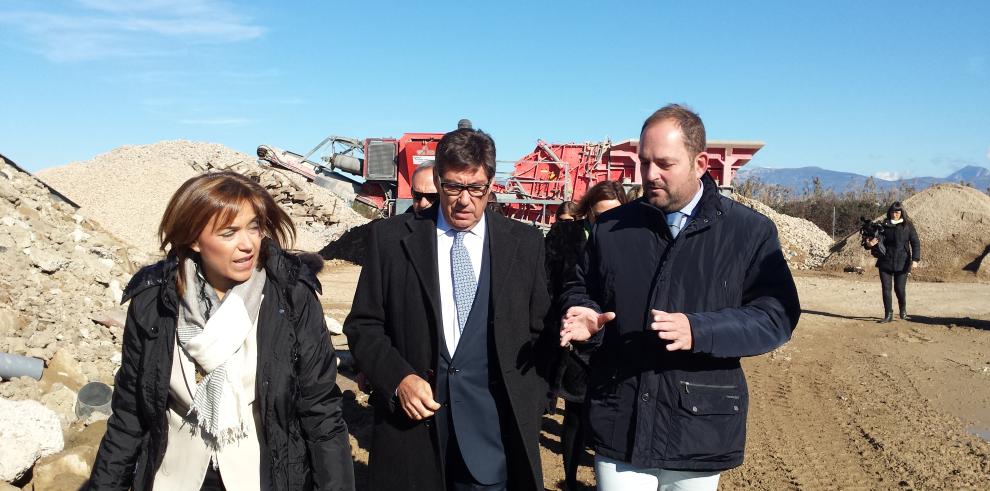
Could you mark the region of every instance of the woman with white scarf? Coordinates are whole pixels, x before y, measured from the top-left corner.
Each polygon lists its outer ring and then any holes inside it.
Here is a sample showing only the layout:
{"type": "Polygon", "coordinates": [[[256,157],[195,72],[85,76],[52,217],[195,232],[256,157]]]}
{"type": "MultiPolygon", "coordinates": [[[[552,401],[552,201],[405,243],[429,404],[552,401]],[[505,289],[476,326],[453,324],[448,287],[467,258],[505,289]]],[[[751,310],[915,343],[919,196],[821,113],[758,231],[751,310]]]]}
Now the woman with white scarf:
{"type": "Polygon", "coordinates": [[[324,323],[316,274],[322,266],[322,259],[290,254],[282,248],[296,235],[291,220],[261,185],[233,171],[200,174],[183,184],[170,201],[158,231],[166,259],[139,271],[127,286],[124,301],[130,301],[123,343],[121,368],[116,377],[111,416],[88,484],[91,489],[242,490],[353,489],[353,473],[347,430],[342,417],[341,393],[336,384],[336,358],[324,323]]]}

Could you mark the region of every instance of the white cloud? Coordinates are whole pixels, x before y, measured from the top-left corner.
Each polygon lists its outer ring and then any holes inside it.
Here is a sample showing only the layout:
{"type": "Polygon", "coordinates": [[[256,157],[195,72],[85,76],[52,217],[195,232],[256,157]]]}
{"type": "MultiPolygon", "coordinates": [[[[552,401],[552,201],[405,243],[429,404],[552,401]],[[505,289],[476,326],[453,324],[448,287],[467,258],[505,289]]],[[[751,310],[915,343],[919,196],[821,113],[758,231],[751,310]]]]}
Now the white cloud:
{"type": "Polygon", "coordinates": [[[77,62],[108,58],[162,56],[180,52],[183,47],[192,45],[236,43],[261,37],[265,31],[263,27],[252,22],[227,3],[217,0],[77,0],[73,3],[59,2],[16,2],[21,8],[0,12],[0,30],[25,38],[27,47],[56,62],[77,62]]]}
{"type": "Polygon", "coordinates": [[[903,174],[895,171],[879,171],[872,174],[875,178],[887,181],[894,181],[899,180],[905,177],[903,174]]]}

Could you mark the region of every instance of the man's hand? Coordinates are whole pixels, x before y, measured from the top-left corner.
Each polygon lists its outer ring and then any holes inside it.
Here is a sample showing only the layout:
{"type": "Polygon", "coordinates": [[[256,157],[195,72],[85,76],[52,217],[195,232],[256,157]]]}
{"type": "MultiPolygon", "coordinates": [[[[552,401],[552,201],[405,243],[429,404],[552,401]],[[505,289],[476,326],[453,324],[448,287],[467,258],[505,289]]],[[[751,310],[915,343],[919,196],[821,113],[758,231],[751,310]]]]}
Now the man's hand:
{"type": "Polygon", "coordinates": [[[912,261],[912,268],[916,268],[918,267],[920,262],[918,261],[912,261]]]}
{"type": "Polygon", "coordinates": [[[413,420],[419,421],[433,416],[435,411],[439,409],[441,405],[433,399],[432,388],[428,382],[416,374],[410,374],[402,379],[397,389],[397,395],[401,405],[406,414],[413,420]]]}
{"type": "Polygon", "coordinates": [[[880,241],[876,238],[869,238],[871,239],[867,239],[866,243],[869,247],[873,247],[877,245],[879,242],[880,241]]]}
{"type": "Polygon", "coordinates": [[[689,319],[683,313],[669,313],[653,309],[651,311],[652,321],[650,328],[658,333],[659,338],[664,340],[671,341],[666,346],[667,351],[684,350],[691,350],[693,345],[692,333],[689,319]]]}
{"type": "Polygon", "coordinates": [[[561,341],[560,346],[565,347],[569,346],[571,341],[586,341],[594,335],[608,322],[614,320],[616,316],[614,312],[608,312],[600,314],[593,310],[586,307],[575,306],[569,308],[562,318],[561,330],[560,333],[561,341]]]}

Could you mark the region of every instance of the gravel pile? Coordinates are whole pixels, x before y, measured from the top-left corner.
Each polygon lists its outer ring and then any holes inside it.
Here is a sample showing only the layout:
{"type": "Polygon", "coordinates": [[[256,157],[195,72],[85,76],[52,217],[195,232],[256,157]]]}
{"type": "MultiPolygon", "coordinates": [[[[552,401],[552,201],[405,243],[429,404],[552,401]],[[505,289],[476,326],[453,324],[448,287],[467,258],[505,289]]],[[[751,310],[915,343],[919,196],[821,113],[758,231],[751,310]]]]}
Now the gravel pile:
{"type": "Polygon", "coordinates": [[[820,267],[829,255],[832,244],[832,240],[829,235],[811,222],[807,220],[779,213],[768,206],[756,200],[739,195],[734,195],[733,199],[771,219],[777,227],[782,250],[787,261],[792,269],[815,269],[820,267]]]}
{"type": "MultiPolygon", "coordinates": [[[[922,261],[918,268],[912,270],[912,278],[930,281],[946,281],[975,278],[990,279],[987,254],[990,249],[990,197],[974,188],[955,184],[941,184],[926,189],[903,201],[908,217],[913,221],[919,236],[922,261]]],[[[836,244],[836,251],[825,261],[824,268],[832,270],[841,270],[858,267],[868,270],[874,269],[875,259],[861,247],[859,233],[854,233],[836,244]]]]}
{"type": "Polygon", "coordinates": [[[110,382],[119,360],[119,345],[122,334],[123,309],[119,305],[122,288],[136,269],[151,259],[145,252],[128,246],[79,213],[70,205],[56,198],[37,180],[0,159],[0,261],[4,266],[4,273],[0,278],[0,352],[36,357],[48,361],[60,350],[70,351],[79,363],[86,379],[110,382]]]}
{"type": "Polygon", "coordinates": [[[38,176],[81,206],[81,212],[101,223],[119,237],[149,253],[156,253],[158,249],[156,233],[158,224],[170,197],[183,182],[199,173],[217,169],[230,169],[253,177],[269,190],[293,218],[298,232],[295,248],[317,252],[353,227],[368,222],[342,200],[326,189],[311,183],[293,173],[257,164],[255,158],[218,144],[176,140],[160,142],[148,145],[123,146],[84,162],[77,162],[39,172],[38,176]]]}

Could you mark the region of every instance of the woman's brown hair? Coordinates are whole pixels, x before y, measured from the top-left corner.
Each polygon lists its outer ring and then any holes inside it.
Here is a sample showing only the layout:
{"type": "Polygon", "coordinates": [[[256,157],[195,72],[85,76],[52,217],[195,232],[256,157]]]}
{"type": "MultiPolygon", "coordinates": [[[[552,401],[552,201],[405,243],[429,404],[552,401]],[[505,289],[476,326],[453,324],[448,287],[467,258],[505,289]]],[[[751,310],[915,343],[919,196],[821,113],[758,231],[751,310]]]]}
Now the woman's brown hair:
{"type": "Polygon", "coordinates": [[[591,187],[581,199],[578,205],[578,214],[586,218],[596,204],[601,201],[616,200],[623,204],[627,202],[627,194],[621,183],[614,181],[606,180],[598,183],[591,187]]]}
{"type": "MultiPolygon", "coordinates": [[[[224,228],[232,222],[245,204],[250,205],[256,213],[262,237],[268,238],[281,248],[285,248],[295,240],[296,231],[291,219],[264,188],[249,177],[232,171],[209,172],[192,178],[181,185],[169,201],[158,230],[161,251],[166,253],[168,258],[176,258],[180,263],[195,254],[191,247],[212,219],[216,216],[215,229],[224,228]]],[[[186,279],[183,274],[183,269],[178,267],[176,286],[179,297],[183,295],[186,279]]],[[[266,250],[263,246],[259,253],[258,269],[262,267],[266,259],[266,250]]]]}

